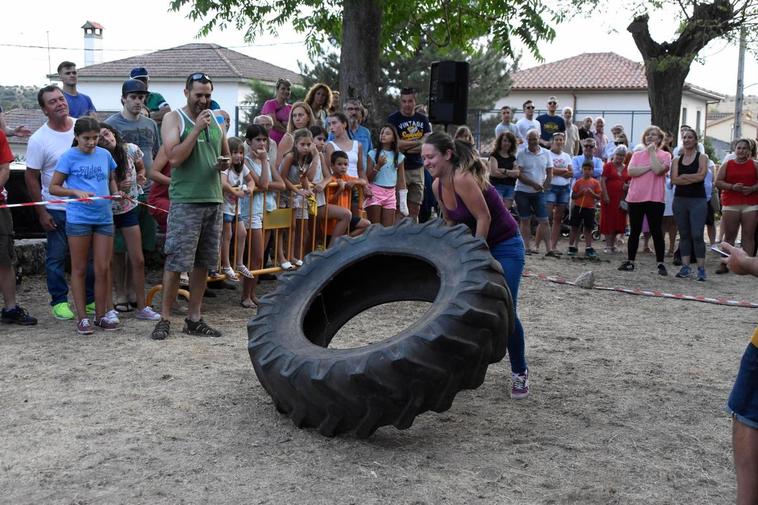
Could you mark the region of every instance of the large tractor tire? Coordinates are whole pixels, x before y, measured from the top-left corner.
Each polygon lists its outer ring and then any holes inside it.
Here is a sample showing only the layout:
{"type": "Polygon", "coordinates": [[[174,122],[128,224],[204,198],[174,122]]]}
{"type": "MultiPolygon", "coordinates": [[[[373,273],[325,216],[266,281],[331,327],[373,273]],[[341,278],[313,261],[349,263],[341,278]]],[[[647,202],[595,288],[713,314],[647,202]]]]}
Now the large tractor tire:
{"type": "Polygon", "coordinates": [[[500,361],[506,354],[507,340],[515,322],[510,295],[499,264],[490,254],[484,241],[473,237],[466,226],[447,227],[439,220],[419,225],[406,220],[393,227],[371,226],[362,237],[341,239],[327,251],[311,253],[300,270],[282,276],[274,293],[263,298],[258,314],[248,325],[249,353],[258,379],[273,399],[277,409],[289,416],[297,427],[313,427],[326,437],[347,432],[364,439],[381,426],[391,424],[400,430],[410,427],[417,415],[429,410],[440,412],[449,409],[457,392],[482,385],[488,365],[500,361]],[[328,349],[331,340],[341,327],[359,313],[374,306],[395,301],[424,301],[433,303],[422,319],[388,339],[360,347],[347,349],[328,349]]]}

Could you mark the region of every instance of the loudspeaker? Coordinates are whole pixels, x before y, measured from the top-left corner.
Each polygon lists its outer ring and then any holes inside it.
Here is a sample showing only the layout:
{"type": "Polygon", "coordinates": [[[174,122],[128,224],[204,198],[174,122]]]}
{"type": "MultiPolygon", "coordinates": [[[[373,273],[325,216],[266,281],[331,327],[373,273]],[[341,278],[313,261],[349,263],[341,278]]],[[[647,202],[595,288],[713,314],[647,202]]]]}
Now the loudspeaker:
{"type": "Polygon", "coordinates": [[[430,74],[429,103],[429,122],[445,125],[452,124],[462,125],[467,122],[467,112],[469,72],[469,66],[467,62],[446,61],[432,62],[430,74]]]}

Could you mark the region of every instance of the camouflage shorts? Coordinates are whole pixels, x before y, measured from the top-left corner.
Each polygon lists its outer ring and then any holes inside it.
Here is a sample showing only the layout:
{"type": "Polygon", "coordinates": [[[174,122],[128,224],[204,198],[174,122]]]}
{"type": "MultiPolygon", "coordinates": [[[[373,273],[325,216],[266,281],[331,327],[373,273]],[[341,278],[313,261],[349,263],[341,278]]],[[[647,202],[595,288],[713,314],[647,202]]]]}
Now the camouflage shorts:
{"type": "Polygon", "coordinates": [[[194,267],[201,268],[215,269],[218,264],[220,239],[222,228],[222,205],[213,203],[180,203],[172,202],[169,212],[166,238],[164,250],[167,257],[164,267],[166,271],[175,272],[190,272],[194,267]]]}

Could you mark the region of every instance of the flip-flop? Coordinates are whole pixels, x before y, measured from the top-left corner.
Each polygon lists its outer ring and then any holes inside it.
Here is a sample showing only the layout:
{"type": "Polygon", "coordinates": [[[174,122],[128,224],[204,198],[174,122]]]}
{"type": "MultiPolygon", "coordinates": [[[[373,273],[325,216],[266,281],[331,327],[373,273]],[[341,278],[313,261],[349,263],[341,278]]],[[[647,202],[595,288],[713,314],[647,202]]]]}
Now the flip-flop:
{"type": "Polygon", "coordinates": [[[247,302],[247,300],[243,301],[241,301],[240,304],[242,307],[250,309],[257,308],[257,305],[253,302],[247,302]]]}
{"type": "Polygon", "coordinates": [[[124,313],[133,311],[133,309],[128,302],[124,302],[120,303],[115,303],[114,308],[117,312],[124,313]]]}

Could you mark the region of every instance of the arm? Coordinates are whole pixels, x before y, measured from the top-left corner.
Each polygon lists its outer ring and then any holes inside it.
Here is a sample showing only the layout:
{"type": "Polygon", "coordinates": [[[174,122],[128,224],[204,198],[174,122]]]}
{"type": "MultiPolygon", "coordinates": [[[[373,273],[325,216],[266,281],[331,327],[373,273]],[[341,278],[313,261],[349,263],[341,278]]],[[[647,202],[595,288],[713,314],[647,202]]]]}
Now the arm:
{"type": "Polygon", "coordinates": [[[367,180],[363,160],[363,146],[358,142],[358,151],[357,168],[358,178],[359,178],[365,181],[367,180]]]}
{"type": "Polygon", "coordinates": [[[157,183],[162,184],[167,186],[170,185],[170,178],[162,174],[162,170],[168,162],[168,159],[163,148],[161,148],[153,162],[153,166],[149,176],[150,179],[157,183]]]}
{"type": "Polygon", "coordinates": [[[715,187],[724,190],[730,189],[732,185],[726,182],[726,167],[728,162],[724,162],[719,168],[716,173],[714,184],[715,187]]]}
{"type": "MultiPolygon", "coordinates": [[[[369,182],[373,182],[377,173],[379,169],[383,165],[376,164],[371,157],[367,157],[367,170],[366,174],[369,182]]],[[[381,156],[380,159],[381,161],[381,156]]]]}
{"type": "Polygon", "coordinates": [[[506,177],[506,171],[498,167],[498,163],[496,159],[491,155],[488,161],[488,165],[490,173],[495,175],[499,177],[506,177]]]}
{"type": "Polygon", "coordinates": [[[285,133],[281,141],[277,146],[277,154],[275,164],[276,167],[280,166],[283,159],[286,155],[292,149],[294,140],[292,135],[288,133],[285,133]]]}
{"type": "Polygon", "coordinates": [[[552,177],[553,167],[549,166],[551,167],[547,167],[546,172],[546,177],[544,183],[543,182],[543,187],[548,187],[551,185],[552,177]]]}
{"type": "Polygon", "coordinates": [[[600,180],[600,184],[602,196],[603,201],[607,203],[609,202],[609,196],[607,192],[606,180],[606,176],[601,176],[600,180]]]}
{"type": "Polygon", "coordinates": [[[291,167],[294,162],[294,156],[290,153],[285,156],[280,166],[279,173],[281,179],[284,184],[287,191],[295,192],[302,195],[302,190],[298,189],[288,178],[287,175],[291,167]]]}
{"type": "MultiPolygon", "coordinates": [[[[41,185],[41,172],[39,169],[28,167],[25,172],[25,183],[32,202],[42,202],[41,185]]],[[[46,231],[51,231],[57,228],[54,220],[47,210],[45,206],[35,206],[36,213],[41,226],[46,231]]]]}
{"type": "MultiPolygon", "coordinates": [[[[181,139],[179,113],[174,111],[166,115],[162,123],[161,134],[162,132],[163,144],[169,161],[174,169],[179,166],[190,156],[199,136],[210,124],[211,120],[214,120],[209,110],[205,110],[195,119],[195,126],[183,141],[181,139]]],[[[228,153],[228,144],[225,151],[228,153]]]]}
{"type": "Polygon", "coordinates": [[[516,162],[514,159],[513,168],[509,170],[505,170],[504,172],[507,177],[510,177],[519,178],[521,171],[519,166],[516,162]]]}
{"type": "Polygon", "coordinates": [[[491,220],[491,216],[483,194],[481,190],[471,175],[466,173],[455,176],[454,183],[454,190],[461,198],[466,207],[476,220],[476,225],[475,236],[486,240],[490,228],[491,220]]]}
{"type": "Polygon", "coordinates": [[[9,178],[10,172],[10,164],[8,163],[3,163],[1,164],[0,165],[0,187],[4,187],[7,183],[9,178]]]}
{"type": "Polygon", "coordinates": [[[111,195],[119,194],[119,190],[118,185],[116,181],[115,170],[110,171],[109,184],[109,191],[111,195]]]}

